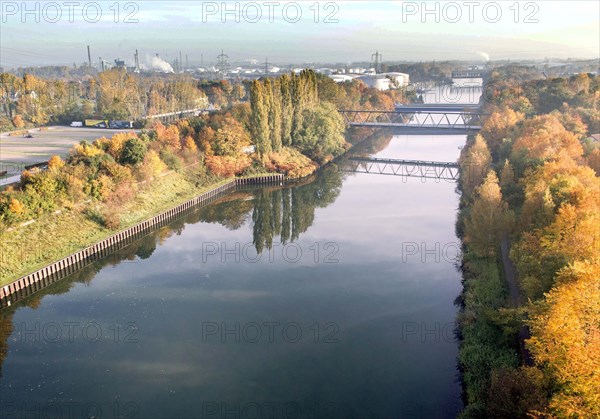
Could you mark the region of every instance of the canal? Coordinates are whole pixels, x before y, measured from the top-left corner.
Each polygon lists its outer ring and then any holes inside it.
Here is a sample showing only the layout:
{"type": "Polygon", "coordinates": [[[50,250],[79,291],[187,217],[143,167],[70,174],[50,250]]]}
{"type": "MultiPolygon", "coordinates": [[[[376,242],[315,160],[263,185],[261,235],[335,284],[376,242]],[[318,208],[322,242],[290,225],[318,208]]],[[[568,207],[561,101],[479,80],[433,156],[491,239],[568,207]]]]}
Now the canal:
{"type": "MultiPolygon", "coordinates": [[[[104,417],[251,418],[255,417],[342,418],[454,417],[461,407],[457,365],[458,344],[454,335],[457,310],[454,301],[461,291],[461,275],[457,268],[460,244],[454,231],[459,198],[454,181],[355,173],[344,159],[311,178],[293,186],[241,190],[194,212],[0,313],[0,417],[104,417]]],[[[465,135],[396,135],[380,133],[356,147],[354,155],[391,158],[455,161],[465,141],[465,135]]]]}

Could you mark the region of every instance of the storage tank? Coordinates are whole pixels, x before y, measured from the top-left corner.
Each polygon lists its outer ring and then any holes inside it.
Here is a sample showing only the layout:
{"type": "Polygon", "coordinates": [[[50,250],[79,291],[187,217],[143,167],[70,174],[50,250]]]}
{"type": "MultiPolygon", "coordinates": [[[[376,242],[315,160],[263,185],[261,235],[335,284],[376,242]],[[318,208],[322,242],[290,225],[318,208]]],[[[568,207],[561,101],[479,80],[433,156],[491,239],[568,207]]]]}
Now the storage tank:
{"type": "Polygon", "coordinates": [[[360,80],[364,82],[368,86],[382,91],[391,89],[389,88],[391,83],[390,79],[384,76],[380,75],[366,75],[358,78],[360,80]]]}

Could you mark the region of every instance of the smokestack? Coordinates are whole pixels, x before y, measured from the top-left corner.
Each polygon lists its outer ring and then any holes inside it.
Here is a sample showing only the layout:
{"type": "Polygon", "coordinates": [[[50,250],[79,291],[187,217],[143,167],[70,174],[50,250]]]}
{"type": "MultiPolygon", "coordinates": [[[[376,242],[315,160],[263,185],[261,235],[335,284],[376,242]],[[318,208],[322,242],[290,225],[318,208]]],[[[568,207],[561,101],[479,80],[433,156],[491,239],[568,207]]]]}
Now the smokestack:
{"type": "Polygon", "coordinates": [[[102,61],[102,57],[99,57],[99,58],[101,65],[102,71],[105,71],[105,65],[103,59],[102,61]]]}
{"type": "Polygon", "coordinates": [[[138,71],[140,70],[139,65],[139,54],[137,48],[135,51],[134,58],[136,71],[138,71]]]}
{"type": "Polygon", "coordinates": [[[90,47],[91,46],[87,45],[88,61],[89,66],[91,69],[92,65],[91,58],[90,47]]]}

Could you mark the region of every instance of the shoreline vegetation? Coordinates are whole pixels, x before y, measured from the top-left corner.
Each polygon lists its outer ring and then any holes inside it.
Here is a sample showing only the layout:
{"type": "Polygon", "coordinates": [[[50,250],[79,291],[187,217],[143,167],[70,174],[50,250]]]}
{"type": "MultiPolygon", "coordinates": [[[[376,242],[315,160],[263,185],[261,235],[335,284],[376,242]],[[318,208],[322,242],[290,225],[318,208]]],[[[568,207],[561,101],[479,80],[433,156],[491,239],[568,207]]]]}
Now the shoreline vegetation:
{"type": "Polygon", "coordinates": [[[92,143],[82,142],[74,146],[68,158],[51,157],[47,170],[36,169],[23,172],[20,185],[7,187],[0,193],[0,224],[2,260],[0,271],[0,287],[147,218],[194,197],[235,177],[249,177],[282,172],[289,179],[303,178],[346,152],[360,136],[350,135],[345,140],[345,125],[336,108],[350,102],[368,109],[391,109],[403,92],[380,92],[355,82],[338,85],[329,79],[307,70],[298,75],[293,74],[254,82],[249,87],[249,102],[237,103],[224,110],[193,118],[179,120],[168,127],[158,122],[138,135],[134,133],[119,133],[110,138],[100,138],[92,143]]]}
{"type": "Polygon", "coordinates": [[[600,95],[600,77],[584,74],[567,78],[546,79],[530,66],[508,66],[494,70],[490,76],[490,85],[498,87],[483,99],[484,110],[491,114],[479,134],[469,137],[459,160],[461,175],[459,188],[462,193],[456,231],[463,242],[463,292],[460,298],[461,311],[458,318],[460,343],[459,358],[465,408],[461,418],[600,417],[600,146],[589,135],[599,132],[600,115],[597,106],[600,95]],[[510,259],[516,268],[516,280],[504,255],[510,245],[510,259]]]}

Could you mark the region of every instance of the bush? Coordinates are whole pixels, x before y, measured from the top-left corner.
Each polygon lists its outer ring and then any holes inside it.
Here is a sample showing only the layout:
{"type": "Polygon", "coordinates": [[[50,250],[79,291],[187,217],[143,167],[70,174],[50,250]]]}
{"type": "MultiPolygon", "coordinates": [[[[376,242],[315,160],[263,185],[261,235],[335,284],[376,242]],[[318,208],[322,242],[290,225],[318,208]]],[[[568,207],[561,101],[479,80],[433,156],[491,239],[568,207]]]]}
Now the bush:
{"type": "Polygon", "coordinates": [[[182,167],[182,160],[175,154],[171,151],[167,149],[162,149],[160,152],[160,156],[161,160],[165,163],[170,170],[180,171],[182,167]]]}
{"type": "Polygon", "coordinates": [[[104,226],[109,229],[114,230],[119,229],[121,222],[119,213],[119,209],[115,206],[109,205],[103,210],[102,215],[102,221],[104,226]]]}
{"type": "Polygon", "coordinates": [[[205,163],[208,168],[215,174],[220,176],[227,177],[240,174],[253,163],[252,161],[248,156],[242,155],[238,157],[224,156],[207,156],[205,163]]]}
{"type": "Polygon", "coordinates": [[[299,178],[307,176],[315,171],[318,167],[318,165],[295,149],[287,147],[283,147],[280,152],[267,154],[264,165],[269,170],[283,173],[290,178],[299,178]]]}

